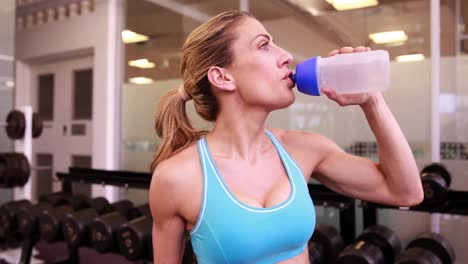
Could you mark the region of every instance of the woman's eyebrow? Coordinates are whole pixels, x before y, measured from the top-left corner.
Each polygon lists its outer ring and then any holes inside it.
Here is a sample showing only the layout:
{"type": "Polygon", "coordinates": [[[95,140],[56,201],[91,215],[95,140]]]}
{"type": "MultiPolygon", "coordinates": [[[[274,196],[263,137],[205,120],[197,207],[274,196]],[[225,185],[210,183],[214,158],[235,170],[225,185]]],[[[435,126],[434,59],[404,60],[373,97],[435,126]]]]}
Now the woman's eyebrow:
{"type": "Polygon", "coordinates": [[[270,39],[273,43],[273,40],[271,36],[267,34],[259,34],[253,38],[251,42],[252,42],[256,39],[260,37],[264,37],[270,41],[270,39]]]}

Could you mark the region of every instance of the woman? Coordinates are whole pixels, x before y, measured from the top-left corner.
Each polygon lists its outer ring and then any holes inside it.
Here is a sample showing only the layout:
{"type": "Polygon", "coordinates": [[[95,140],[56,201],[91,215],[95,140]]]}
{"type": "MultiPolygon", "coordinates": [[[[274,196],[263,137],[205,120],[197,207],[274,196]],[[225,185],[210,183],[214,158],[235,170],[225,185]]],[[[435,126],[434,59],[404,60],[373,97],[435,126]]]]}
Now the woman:
{"type": "MultiPolygon", "coordinates": [[[[319,181],[336,192],[359,199],[402,206],[411,206],[421,202],[423,194],[417,167],[407,142],[381,94],[338,95],[330,88],[322,92],[342,106],[357,105],[362,109],[379,144],[379,164],[364,158],[348,154],[327,138],[314,133],[265,128],[265,121],[271,111],[288,107],[294,102],[293,83],[289,77],[292,58],[290,54],[276,45],[261,23],[248,13],[237,11],[229,11],[218,15],[197,28],[189,35],[182,49],[182,66],[183,86],[161,98],[156,119],[156,132],[163,140],[151,167],[154,172],[150,189],[150,204],[154,220],[153,233],[154,263],[180,263],[184,249],[185,233],[189,232],[198,263],[309,263],[307,245],[315,225],[315,212],[306,184],[312,174],[319,181]],[[197,113],[215,124],[210,132],[195,131],[186,115],[185,101],[192,99],[197,113]]],[[[365,47],[345,48],[331,52],[330,56],[342,53],[368,51],[365,47]]]]}

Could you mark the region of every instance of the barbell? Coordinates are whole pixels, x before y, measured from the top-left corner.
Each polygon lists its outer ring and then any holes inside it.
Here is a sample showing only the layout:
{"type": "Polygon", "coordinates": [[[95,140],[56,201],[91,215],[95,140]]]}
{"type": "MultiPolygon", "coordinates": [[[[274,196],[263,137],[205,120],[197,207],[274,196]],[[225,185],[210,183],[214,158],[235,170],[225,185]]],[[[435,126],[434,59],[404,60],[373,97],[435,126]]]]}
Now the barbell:
{"type": "MultiPolygon", "coordinates": [[[[11,139],[20,139],[24,138],[26,125],[26,120],[25,116],[23,112],[18,110],[11,110],[8,115],[5,122],[0,122],[0,126],[5,127],[6,132],[7,136],[11,139]]],[[[32,137],[37,138],[41,135],[44,127],[51,127],[44,124],[42,119],[38,113],[33,113],[32,118],[32,137]]]]}

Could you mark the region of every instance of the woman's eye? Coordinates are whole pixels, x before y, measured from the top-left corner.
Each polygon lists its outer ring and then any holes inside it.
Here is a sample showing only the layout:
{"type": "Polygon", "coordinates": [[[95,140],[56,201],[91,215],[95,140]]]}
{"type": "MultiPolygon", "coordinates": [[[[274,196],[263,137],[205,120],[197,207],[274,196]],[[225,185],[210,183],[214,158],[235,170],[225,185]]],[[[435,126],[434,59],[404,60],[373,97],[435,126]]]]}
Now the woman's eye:
{"type": "Polygon", "coordinates": [[[260,47],[261,49],[268,50],[269,48],[269,42],[267,42],[263,43],[260,47]]]}

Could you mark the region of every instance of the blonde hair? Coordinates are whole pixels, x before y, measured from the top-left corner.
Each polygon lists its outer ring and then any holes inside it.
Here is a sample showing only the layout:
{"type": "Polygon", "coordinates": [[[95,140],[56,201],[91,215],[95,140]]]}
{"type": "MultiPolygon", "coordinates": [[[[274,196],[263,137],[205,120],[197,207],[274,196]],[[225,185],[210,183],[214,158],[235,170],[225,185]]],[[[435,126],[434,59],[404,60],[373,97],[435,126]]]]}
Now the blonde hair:
{"type": "Polygon", "coordinates": [[[194,142],[208,132],[195,130],[186,113],[185,103],[187,99],[192,99],[197,113],[204,119],[208,121],[215,121],[219,111],[219,105],[217,99],[212,91],[211,85],[207,77],[207,73],[210,67],[215,66],[224,67],[233,63],[232,43],[237,37],[233,29],[244,17],[253,17],[250,13],[242,11],[226,11],[208,20],[189,34],[182,49],[181,71],[183,84],[181,88],[170,91],[161,98],[157,109],[155,125],[156,133],[162,140],[151,165],[152,172],[160,162],[174,155],[194,142]],[[185,92],[188,97],[182,96],[185,92]]]}

